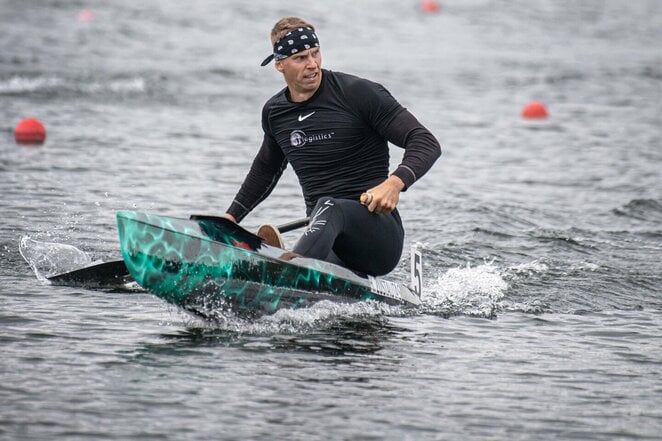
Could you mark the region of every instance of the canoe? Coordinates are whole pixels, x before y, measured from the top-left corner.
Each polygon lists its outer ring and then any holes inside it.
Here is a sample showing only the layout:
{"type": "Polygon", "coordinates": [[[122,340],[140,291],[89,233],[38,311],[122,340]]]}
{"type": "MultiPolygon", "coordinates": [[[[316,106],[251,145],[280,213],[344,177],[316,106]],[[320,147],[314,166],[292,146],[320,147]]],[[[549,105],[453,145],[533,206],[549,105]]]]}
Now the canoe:
{"type": "Polygon", "coordinates": [[[345,303],[373,300],[393,305],[416,306],[421,304],[420,297],[410,287],[381,278],[360,275],[340,266],[314,259],[298,257],[290,260],[283,258],[286,250],[265,244],[260,238],[227,219],[209,216],[193,216],[188,219],[171,217],[134,211],[120,211],[116,214],[122,257],[127,269],[135,281],[146,290],[172,304],[197,314],[208,315],[219,308],[266,313],[271,313],[284,308],[292,309],[306,307],[322,300],[345,303]]]}

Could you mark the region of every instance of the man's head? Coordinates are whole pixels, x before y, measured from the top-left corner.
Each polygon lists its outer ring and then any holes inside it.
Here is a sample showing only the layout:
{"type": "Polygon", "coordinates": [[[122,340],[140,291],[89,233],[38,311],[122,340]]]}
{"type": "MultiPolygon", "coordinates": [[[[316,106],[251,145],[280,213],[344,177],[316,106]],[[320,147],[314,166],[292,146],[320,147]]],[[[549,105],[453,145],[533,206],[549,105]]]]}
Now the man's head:
{"type": "Polygon", "coordinates": [[[302,101],[311,97],[320,86],[322,74],[321,69],[321,55],[318,39],[313,26],[301,18],[295,17],[285,17],[276,23],[271,32],[271,41],[273,45],[273,53],[262,62],[263,67],[275,58],[275,68],[284,75],[290,94],[290,98],[294,101],[302,101]]]}
{"type": "Polygon", "coordinates": [[[285,17],[276,22],[271,32],[271,42],[274,46],[276,42],[280,40],[289,32],[296,29],[301,27],[305,28],[309,28],[313,31],[316,31],[313,25],[301,18],[297,17],[285,17]]]}
{"type": "Polygon", "coordinates": [[[264,66],[275,59],[276,61],[284,59],[292,55],[315,47],[319,47],[319,42],[313,25],[298,17],[284,17],[275,24],[271,32],[271,41],[273,48],[272,54],[267,57],[260,65],[264,66]]]}

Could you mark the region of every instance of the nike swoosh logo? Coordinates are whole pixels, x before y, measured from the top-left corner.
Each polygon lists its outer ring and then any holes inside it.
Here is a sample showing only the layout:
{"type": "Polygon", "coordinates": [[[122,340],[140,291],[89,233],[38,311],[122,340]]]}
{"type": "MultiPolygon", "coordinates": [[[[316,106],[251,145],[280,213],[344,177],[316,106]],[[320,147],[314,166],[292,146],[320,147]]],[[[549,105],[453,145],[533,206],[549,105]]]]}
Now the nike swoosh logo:
{"type": "Polygon", "coordinates": [[[314,114],[316,112],[314,111],[306,115],[303,115],[302,117],[301,113],[298,117],[298,121],[301,122],[303,121],[314,114]]]}

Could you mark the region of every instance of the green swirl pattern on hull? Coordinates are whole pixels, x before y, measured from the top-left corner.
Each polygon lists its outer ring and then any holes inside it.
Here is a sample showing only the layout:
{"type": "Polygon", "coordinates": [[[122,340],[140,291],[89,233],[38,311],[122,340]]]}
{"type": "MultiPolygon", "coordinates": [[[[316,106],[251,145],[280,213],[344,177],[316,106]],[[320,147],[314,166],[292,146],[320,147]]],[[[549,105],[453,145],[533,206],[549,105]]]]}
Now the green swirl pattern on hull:
{"type": "Polygon", "coordinates": [[[330,300],[338,302],[352,302],[372,299],[398,305],[420,305],[420,299],[405,286],[373,277],[363,278],[344,268],[315,259],[297,258],[287,262],[278,258],[286,251],[262,243],[260,238],[229,221],[221,218],[203,217],[188,219],[168,217],[132,211],[121,211],[116,214],[122,255],[130,273],[139,285],[170,303],[200,314],[227,307],[271,313],[278,309],[304,307],[321,300],[330,300]]]}

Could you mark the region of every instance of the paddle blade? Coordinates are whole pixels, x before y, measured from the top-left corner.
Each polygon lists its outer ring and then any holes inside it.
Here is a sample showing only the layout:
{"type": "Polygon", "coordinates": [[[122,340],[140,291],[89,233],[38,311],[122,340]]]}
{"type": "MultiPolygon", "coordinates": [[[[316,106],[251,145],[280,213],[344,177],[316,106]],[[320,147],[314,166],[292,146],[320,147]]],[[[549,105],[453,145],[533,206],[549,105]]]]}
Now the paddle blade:
{"type": "Polygon", "coordinates": [[[133,281],[123,260],[114,260],[95,264],[64,273],[48,277],[47,280],[56,285],[78,286],[89,287],[120,286],[129,283],[133,281]]]}
{"type": "Polygon", "coordinates": [[[257,236],[263,239],[265,244],[280,248],[284,248],[284,242],[278,228],[276,226],[269,224],[264,224],[259,227],[257,231],[257,236]]]}

